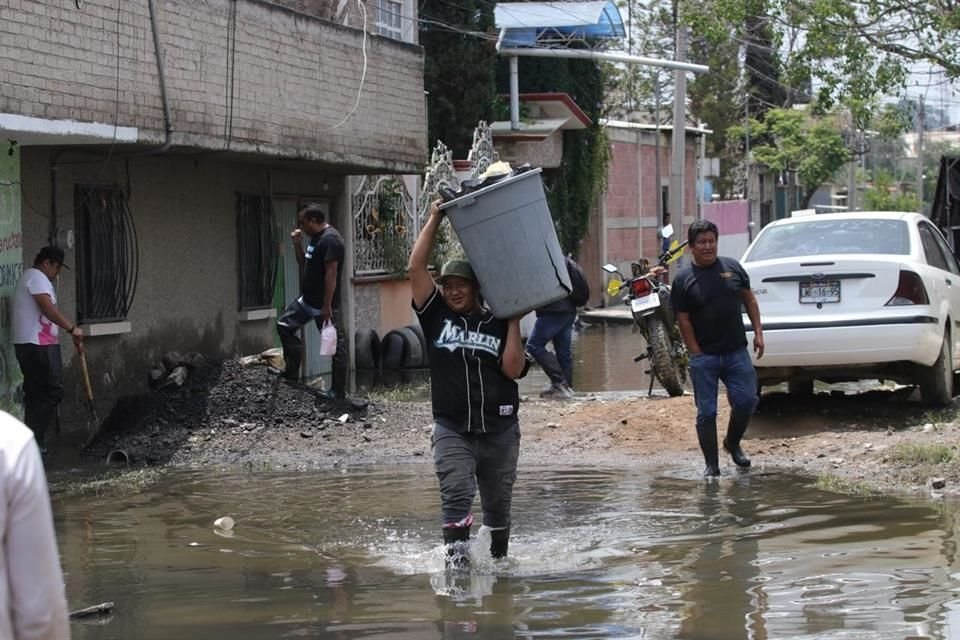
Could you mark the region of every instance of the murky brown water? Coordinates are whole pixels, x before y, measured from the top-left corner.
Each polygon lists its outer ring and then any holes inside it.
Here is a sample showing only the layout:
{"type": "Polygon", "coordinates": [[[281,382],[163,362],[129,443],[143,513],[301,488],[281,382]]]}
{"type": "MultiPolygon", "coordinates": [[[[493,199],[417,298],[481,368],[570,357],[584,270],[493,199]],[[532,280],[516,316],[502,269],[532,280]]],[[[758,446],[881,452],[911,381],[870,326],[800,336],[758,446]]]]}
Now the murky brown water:
{"type": "Polygon", "coordinates": [[[957,505],[837,495],[815,488],[807,478],[758,471],[705,484],[692,467],[653,470],[522,467],[515,502],[511,558],[503,563],[479,562],[471,575],[452,581],[444,574],[435,482],[429,467],[362,467],[341,471],[292,474],[170,471],[150,490],[128,497],[55,498],[55,515],[72,608],[109,600],[117,603],[115,615],[98,624],[74,624],[75,639],[264,638],[406,639],[461,638],[832,638],[960,638],[957,505]],[[238,522],[230,536],[215,531],[212,522],[224,514],[238,522]]]}
{"type": "MultiPolygon", "coordinates": [[[[574,387],[579,392],[633,391],[640,390],[646,391],[649,387],[650,378],[644,372],[650,367],[647,362],[636,363],[632,359],[646,350],[646,344],[641,334],[632,332],[632,325],[611,323],[594,325],[574,333],[573,345],[574,369],[574,387]]],[[[428,378],[426,371],[403,370],[382,372],[360,371],[356,373],[358,387],[363,390],[386,387],[412,385],[425,385],[428,378]]],[[[549,386],[549,379],[538,366],[533,366],[526,377],[518,381],[521,393],[525,395],[535,395],[549,386]]],[[[658,383],[654,384],[654,393],[664,393],[658,383]]],[[[424,387],[421,399],[428,399],[429,392],[424,387]]]]}

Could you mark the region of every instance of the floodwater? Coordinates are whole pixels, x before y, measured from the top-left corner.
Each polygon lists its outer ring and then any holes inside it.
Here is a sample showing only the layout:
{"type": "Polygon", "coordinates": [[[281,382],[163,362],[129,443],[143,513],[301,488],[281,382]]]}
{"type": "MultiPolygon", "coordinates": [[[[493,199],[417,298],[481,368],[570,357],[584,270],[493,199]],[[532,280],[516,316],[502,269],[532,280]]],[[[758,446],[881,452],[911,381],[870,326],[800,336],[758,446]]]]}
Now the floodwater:
{"type": "Polygon", "coordinates": [[[112,600],[117,608],[110,618],[72,625],[74,637],[82,640],[216,638],[239,640],[274,638],[391,639],[396,640],[550,638],[880,639],[889,638],[960,638],[960,567],[957,504],[874,497],[852,497],[823,491],[804,477],[753,471],[705,483],[691,463],[673,468],[635,469],[522,467],[516,490],[510,558],[496,562],[483,557],[482,543],[470,574],[446,575],[438,527],[438,497],[430,466],[376,467],[292,474],[170,470],[140,494],[53,498],[71,608],[112,600]],[[237,521],[231,532],[215,530],[213,520],[227,514],[237,521]]]}
{"type": "MultiPolygon", "coordinates": [[[[574,376],[574,388],[579,392],[648,391],[651,378],[644,373],[649,367],[648,361],[634,362],[636,356],[646,352],[646,343],[641,333],[634,331],[632,325],[618,323],[588,325],[574,333],[573,342],[574,376]]],[[[419,385],[423,387],[420,399],[428,399],[428,392],[425,387],[429,378],[425,371],[411,370],[375,372],[357,371],[357,385],[362,390],[401,386],[419,385]]],[[[532,366],[527,376],[518,381],[521,395],[536,395],[549,386],[549,379],[538,366],[532,366]]],[[[665,393],[655,380],[653,388],[653,394],[665,393]]]]}

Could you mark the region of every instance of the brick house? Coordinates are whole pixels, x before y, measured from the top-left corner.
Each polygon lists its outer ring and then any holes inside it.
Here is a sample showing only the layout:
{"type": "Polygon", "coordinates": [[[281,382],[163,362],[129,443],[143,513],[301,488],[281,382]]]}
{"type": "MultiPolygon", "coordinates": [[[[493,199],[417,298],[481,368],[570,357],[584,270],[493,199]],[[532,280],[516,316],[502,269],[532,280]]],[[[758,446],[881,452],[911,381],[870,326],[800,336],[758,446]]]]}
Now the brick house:
{"type": "MultiPolygon", "coordinates": [[[[275,345],[275,311],[297,289],[288,234],[299,206],[308,201],[323,202],[348,245],[343,298],[349,332],[370,310],[356,307],[358,298],[378,307],[380,293],[356,295],[365,280],[354,278],[354,186],[368,174],[420,174],[427,154],[422,50],[416,43],[416,4],[411,0],[369,0],[363,4],[330,0],[125,0],[104,2],[16,0],[0,19],[0,147],[0,393],[4,408],[12,409],[20,373],[9,343],[9,297],[23,263],[30,263],[39,247],[52,240],[67,248],[68,265],[57,283],[61,309],[84,328],[95,394],[101,402],[145,389],[147,367],[167,350],[192,351],[223,357],[257,352],[275,345]]],[[[64,340],[66,405],[83,397],[73,351],[64,340]]],[[[64,417],[80,415],[65,408],[64,417]]]]}

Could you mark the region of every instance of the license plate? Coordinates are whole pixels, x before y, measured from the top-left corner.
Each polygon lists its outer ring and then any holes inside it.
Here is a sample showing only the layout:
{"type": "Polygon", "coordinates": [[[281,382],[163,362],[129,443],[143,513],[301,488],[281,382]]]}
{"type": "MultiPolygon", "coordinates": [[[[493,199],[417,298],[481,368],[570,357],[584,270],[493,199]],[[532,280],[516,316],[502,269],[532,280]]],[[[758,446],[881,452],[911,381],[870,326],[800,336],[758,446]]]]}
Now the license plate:
{"type": "Polygon", "coordinates": [[[828,280],[824,281],[811,281],[799,283],[799,302],[802,304],[835,303],[840,301],[841,297],[841,282],[838,280],[828,280]]]}
{"type": "Polygon", "coordinates": [[[660,305],[659,295],[653,294],[644,297],[632,299],[630,303],[631,309],[632,312],[636,313],[657,307],[660,305]]]}

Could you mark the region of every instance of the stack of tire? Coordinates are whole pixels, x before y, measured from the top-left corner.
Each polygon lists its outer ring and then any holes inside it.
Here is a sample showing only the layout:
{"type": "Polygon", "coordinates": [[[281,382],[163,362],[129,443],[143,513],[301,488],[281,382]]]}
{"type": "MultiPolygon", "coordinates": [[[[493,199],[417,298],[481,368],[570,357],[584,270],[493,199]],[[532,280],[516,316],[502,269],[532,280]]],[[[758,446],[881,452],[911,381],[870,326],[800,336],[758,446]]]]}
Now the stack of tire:
{"type": "Polygon", "coordinates": [[[358,370],[381,369],[390,370],[423,368],[427,366],[427,347],[425,338],[419,325],[413,324],[387,332],[381,339],[374,329],[359,329],[355,334],[355,365],[358,370]]]}

